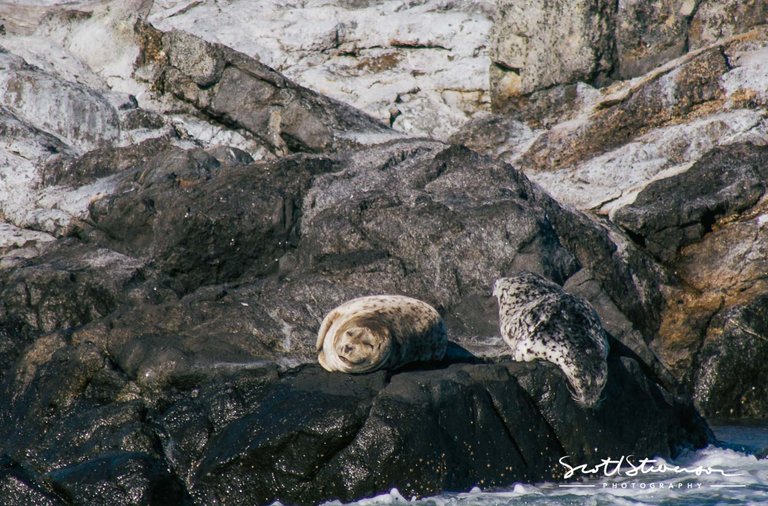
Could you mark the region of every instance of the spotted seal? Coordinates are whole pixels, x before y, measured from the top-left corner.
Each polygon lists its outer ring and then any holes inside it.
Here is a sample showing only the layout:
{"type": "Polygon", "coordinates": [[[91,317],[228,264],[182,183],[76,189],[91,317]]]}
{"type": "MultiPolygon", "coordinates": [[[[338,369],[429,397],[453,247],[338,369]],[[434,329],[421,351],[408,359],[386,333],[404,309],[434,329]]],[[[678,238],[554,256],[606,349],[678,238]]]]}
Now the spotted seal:
{"type": "Polygon", "coordinates": [[[317,339],[318,361],[325,370],[349,373],[364,373],[382,369],[392,370],[411,362],[442,360],[447,347],[447,335],[444,323],[438,312],[429,304],[413,298],[397,295],[379,295],[356,298],[346,302],[329,312],[321,324],[317,339]]]}
{"type": "Polygon", "coordinates": [[[606,334],[594,309],[585,299],[566,292],[557,284],[531,272],[523,272],[495,281],[493,294],[498,298],[500,327],[502,338],[511,346],[514,361],[546,360],[559,366],[568,379],[573,397],[582,406],[592,407],[597,404],[607,379],[607,358],[609,347],[606,334]]]}

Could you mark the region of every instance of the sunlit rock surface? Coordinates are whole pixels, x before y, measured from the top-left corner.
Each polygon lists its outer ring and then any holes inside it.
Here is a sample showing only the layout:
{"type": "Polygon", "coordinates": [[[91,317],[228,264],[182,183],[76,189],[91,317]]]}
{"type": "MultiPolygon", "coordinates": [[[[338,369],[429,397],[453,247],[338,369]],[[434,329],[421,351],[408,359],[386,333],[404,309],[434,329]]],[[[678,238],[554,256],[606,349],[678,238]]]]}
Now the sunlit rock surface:
{"type": "Polygon", "coordinates": [[[544,3],[519,14],[509,2],[153,2],[32,2],[0,5],[4,33],[0,38],[0,393],[0,503],[83,504],[106,495],[113,504],[207,504],[219,500],[313,502],[328,498],[350,499],[398,487],[409,494],[559,478],[556,460],[567,453],[589,462],[607,452],[668,455],[708,442],[711,435],[690,401],[709,416],[766,417],[765,286],[767,34],[761,2],[659,2],[650,9],[639,2],[564,1],[544,3]],[[489,287],[498,276],[524,269],[541,273],[592,301],[612,339],[611,373],[603,405],[591,411],[574,406],[561,373],[546,364],[508,364],[489,287]],[[373,293],[401,293],[424,299],[439,309],[448,326],[451,348],[445,363],[356,378],[325,373],[315,363],[314,336],[325,313],[345,299],[373,293]],[[520,458],[501,467],[499,452],[520,458]],[[577,15],[565,19],[557,13],[573,6],[577,15]]]}

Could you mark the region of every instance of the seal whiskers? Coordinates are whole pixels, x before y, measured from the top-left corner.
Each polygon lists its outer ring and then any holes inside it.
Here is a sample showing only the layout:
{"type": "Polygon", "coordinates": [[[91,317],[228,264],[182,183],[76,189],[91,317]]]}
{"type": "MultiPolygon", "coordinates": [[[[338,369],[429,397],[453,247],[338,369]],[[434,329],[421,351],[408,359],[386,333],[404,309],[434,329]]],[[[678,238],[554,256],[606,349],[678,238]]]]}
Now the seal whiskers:
{"type": "Polygon", "coordinates": [[[319,364],[326,370],[353,373],[371,372],[380,369],[395,369],[411,362],[441,360],[447,348],[447,335],[443,321],[436,309],[421,300],[399,295],[380,295],[356,298],[348,301],[329,312],[320,326],[316,344],[319,364]]]}

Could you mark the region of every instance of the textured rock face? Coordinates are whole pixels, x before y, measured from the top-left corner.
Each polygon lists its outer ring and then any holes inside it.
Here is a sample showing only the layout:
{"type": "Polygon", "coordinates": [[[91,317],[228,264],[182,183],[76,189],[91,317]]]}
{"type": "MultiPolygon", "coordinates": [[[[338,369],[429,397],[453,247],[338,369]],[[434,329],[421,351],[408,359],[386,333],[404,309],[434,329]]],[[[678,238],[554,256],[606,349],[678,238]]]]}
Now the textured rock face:
{"type": "MultiPolygon", "coordinates": [[[[651,430],[663,440],[661,447],[676,448],[680,439],[688,439],[696,427],[681,428],[678,423],[689,415],[685,406],[663,409],[663,415],[634,418],[629,428],[616,423],[628,408],[636,413],[656,412],[669,401],[645,396],[647,404],[630,406],[623,399],[634,398],[650,386],[638,381],[636,361],[626,358],[614,358],[611,363],[614,387],[599,410],[587,413],[577,411],[560,377],[551,367],[533,367],[529,364],[499,365],[452,365],[445,369],[398,374],[387,382],[381,373],[368,376],[329,375],[315,366],[301,370],[258,394],[257,409],[244,407],[246,415],[210,435],[210,448],[196,471],[193,494],[201,503],[211,503],[226,497],[231,489],[243,491],[242,501],[235,497],[234,504],[268,503],[276,499],[307,504],[330,498],[349,500],[398,487],[405,496],[432,494],[442,490],[460,490],[476,485],[491,487],[514,481],[538,481],[563,475],[558,458],[568,454],[573,462],[592,462],[591,448],[597,447],[606,455],[655,452],[661,448],[644,436],[651,430]],[[255,421],[279,418],[283,429],[277,434],[255,421]],[[564,421],[563,409],[576,424],[590,429],[576,432],[564,421]],[[270,479],[253,480],[254,471],[270,479]],[[615,437],[623,431],[631,437],[615,437]],[[316,428],[308,434],[304,427],[316,428]]],[[[192,406],[171,417],[170,443],[175,443],[190,427],[205,424],[192,406]]],[[[203,392],[200,403],[213,392],[203,392]]]]}
{"type": "Polygon", "coordinates": [[[758,0],[701,0],[696,7],[695,13],[690,23],[689,34],[689,43],[692,50],[714,42],[719,39],[746,32],[756,26],[768,23],[768,5],[758,0]]]}
{"type": "Polygon", "coordinates": [[[237,129],[243,129],[256,137],[275,154],[285,154],[291,151],[315,152],[332,151],[372,143],[366,135],[379,142],[398,137],[381,123],[357,110],[295,85],[273,70],[224,46],[211,44],[183,32],[174,31],[161,36],[161,52],[168,58],[155,62],[159,79],[156,85],[184,102],[190,103],[202,113],[237,129]]]}
{"type": "MultiPolygon", "coordinates": [[[[760,358],[744,357],[749,365],[724,352],[714,354],[714,341],[728,348],[721,339],[723,318],[739,321],[747,314],[739,308],[750,307],[766,292],[760,272],[764,269],[765,239],[762,231],[765,215],[766,90],[764,57],[768,43],[764,26],[753,31],[689,53],[630,81],[618,82],[602,90],[571,86],[534,94],[517,103],[518,109],[505,117],[497,116],[470,123],[452,139],[514,163],[561,201],[604,216],[642,250],[654,257],[655,268],[670,275],[644,278],[657,290],[653,323],[642,331],[666,366],[691,390],[706,413],[763,416],[764,396],[757,390],[754,396],[729,390],[738,407],[718,393],[718,401],[708,400],[717,391],[713,383],[740,384],[733,363],[741,363],[744,370],[765,370],[760,358]]],[[[750,334],[755,347],[762,338],[760,332],[750,334]]]]}
{"type": "MultiPolygon", "coordinates": [[[[269,162],[244,162],[168,145],[140,166],[118,172],[116,192],[93,202],[77,236],[59,240],[44,253],[3,272],[0,312],[7,349],[1,389],[11,405],[0,413],[2,450],[31,470],[8,472],[7,497],[43,496],[84,503],[105,492],[116,504],[179,502],[207,503],[234,497],[246,503],[267,503],[277,498],[307,504],[330,498],[350,499],[398,487],[410,494],[560,477],[556,462],[563,454],[585,460],[600,458],[596,451],[672,455],[684,447],[704,445],[711,437],[690,403],[656,383],[668,381],[652,354],[636,330],[653,321],[651,298],[631,282],[630,259],[638,251],[627,243],[621,256],[609,233],[583,215],[565,210],[510,166],[435,141],[400,141],[354,152],[331,155],[296,155],[269,162]],[[389,378],[384,372],[360,377],[324,373],[316,366],[298,370],[285,368],[315,360],[314,336],[322,316],[341,300],[369,293],[408,293],[442,309],[454,344],[448,359],[474,362],[503,353],[489,287],[495,277],[522,269],[534,270],[605,300],[599,307],[615,316],[605,323],[627,346],[616,343],[604,406],[592,412],[573,405],[564,376],[547,365],[464,364],[431,371],[406,371],[389,378]],[[589,246],[579,245],[583,234],[590,235],[589,246]],[[420,460],[433,464],[410,471],[420,460]],[[629,289],[639,295],[619,301],[629,289]],[[639,403],[648,420],[635,415],[639,403]]],[[[105,163],[124,159],[102,149],[105,163]]],[[[634,259],[634,270],[648,268],[634,259]]]]}
{"type": "Polygon", "coordinates": [[[762,16],[760,4],[659,2],[645,19],[666,24],[646,31],[639,18],[647,4],[553,1],[515,17],[486,2],[346,2],[209,3],[91,2],[18,8],[9,15],[1,51],[0,160],[0,386],[0,503],[85,504],[105,495],[113,504],[206,504],[236,496],[244,502],[346,500],[398,486],[407,494],[558,478],[557,459],[566,454],[586,462],[611,453],[672,455],[686,446],[706,445],[710,433],[685,396],[690,392],[707,415],[766,416],[765,365],[765,272],[767,35],[764,27],[690,51],[635,78],[599,89],[632,63],[631,75],[672,57],[678,32],[705,43],[722,12],[730,20],[718,33],[738,33],[753,22],[731,12],[762,16]],[[614,339],[604,406],[588,412],[573,405],[562,374],[546,364],[507,364],[490,288],[494,278],[520,270],[536,271],[591,300],[614,339]],[[329,375],[315,367],[314,336],[324,313],[348,298],[375,293],[402,293],[423,299],[441,310],[453,342],[445,364],[358,377],[329,375]],[[487,105],[488,51],[500,57],[495,69],[531,86],[496,103],[505,116],[477,117],[452,138],[497,160],[463,147],[406,135],[386,127],[445,136],[487,105]],[[367,114],[319,93],[352,98],[380,81],[367,114]],[[536,43],[519,47],[504,23],[514,23],[536,43]],[[334,91],[331,76],[344,74],[363,86],[334,91]],[[291,38],[257,37],[259,30],[299,34],[295,48],[291,38]],[[620,44],[616,32],[624,14],[634,16],[620,44]],[[263,63],[283,68],[316,91],[297,84],[263,63]],[[196,31],[162,31],[144,21],[196,31]],[[266,41],[267,52],[236,41],[266,41]],[[495,45],[486,42],[493,17],[495,45]],[[566,5],[579,15],[558,15],[566,5]],[[574,43],[560,48],[566,31],[574,43]]]}
{"type": "Polygon", "coordinates": [[[647,2],[640,0],[619,0],[617,12],[616,36],[618,75],[622,78],[630,78],[644,74],[661,64],[684,54],[687,50],[687,38],[688,20],[696,7],[696,0],[666,0],[654,2],[647,2]]]}
{"type": "Polygon", "coordinates": [[[400,131],[443,138],[451,134],[468,118],[489,109],[489,100],[487,41],[495,9],[495,1],[453,1],[433,0],[414,2],[387,1],[371,2],[313,0],[299,3],[234,1],[225,5],[208,2],[180,6],[177,2],[155,1],[148,20],[162,30],[179,29],[197,35],[211,42],[219,42],[256,58],[302,85],[333,98],[353,105],[400,131]],[[223,24],[231,28],[222,31],[223,24]]]}
{"type": "Polygon", "coordinates": [[[612,2],[600,0],[578,0],[519,2],[512,0],[501,0],[498,4],[498,10],[491,38],[491,90],[495,103],[504,103],[507,99],[559,84],[593,80],[609,73],[612,63],[612,44],[611,33],[614,15],[612,2]]]}

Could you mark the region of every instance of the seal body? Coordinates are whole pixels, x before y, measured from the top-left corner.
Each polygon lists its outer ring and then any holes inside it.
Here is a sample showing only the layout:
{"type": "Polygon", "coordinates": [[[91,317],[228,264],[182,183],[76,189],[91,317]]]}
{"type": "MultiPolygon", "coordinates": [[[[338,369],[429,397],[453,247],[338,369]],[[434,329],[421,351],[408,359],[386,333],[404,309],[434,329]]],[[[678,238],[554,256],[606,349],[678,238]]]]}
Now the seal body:
{"type": "Polygon", "coordinates": [[[591,407],[598,403],[608,375],[607,358],[609,347],[606,334],[593,307],[583,298],[565,292],[559,285],[531,272],[522,272],[513,276],[496,280],[493,295],[498,299],[501,336],[512,349],[514,361],[532,361],[538,359],[549,361],[559,366],[567,378],[574,398],[580,405],[591,407]]]}
{"type": "Polygon", "coordinates": [[[447,335],[444,323],[438,312],[429,304],[413,298],[397,295],[378,295],[353,299],[335,308],[326,315],[319,330],[317,340],[318,361],[325,370],[351,373],[363,373],[383,369],[395,369],[411,362],[442,360],[447,347],[447,335]]]}

